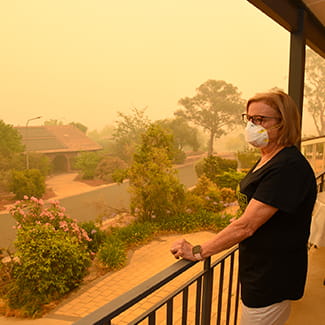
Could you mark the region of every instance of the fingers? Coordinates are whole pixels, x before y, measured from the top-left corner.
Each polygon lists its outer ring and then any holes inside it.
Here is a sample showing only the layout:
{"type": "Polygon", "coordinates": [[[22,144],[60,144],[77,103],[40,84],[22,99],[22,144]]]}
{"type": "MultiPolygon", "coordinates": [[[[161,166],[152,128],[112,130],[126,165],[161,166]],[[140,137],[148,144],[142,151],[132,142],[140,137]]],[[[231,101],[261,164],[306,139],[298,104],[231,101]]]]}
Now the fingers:
{"type": "Polygon", "coordinates": [[[172,254],[173,254],[176,259],[179,259],[181,256],[181,252],[176,249],[172,249],[170,250],[172,254]]]}
{"type": "Polygon", "coordinates": [[[191,244],[184,239],[180,239],[173,244],[170,250],[176,259],[177,259],[181,258],[179,257],[186,258],[188,254],[187,252],[191,249],[191,244]]]}
{"type": "Polygon", "coordinates": [[[172,254],[173,254],[176,259],[180,259],[178,258],[183,257],[183,250],[180,248],[173,248],[170,250],[172,254]]]}
{"type": "Polygon", "coordinates": [[[181,257],[182,257],[182,250],[179,248],[174,247],[170,249],[171,252],[177,260],[178,259],[181,257]]]}

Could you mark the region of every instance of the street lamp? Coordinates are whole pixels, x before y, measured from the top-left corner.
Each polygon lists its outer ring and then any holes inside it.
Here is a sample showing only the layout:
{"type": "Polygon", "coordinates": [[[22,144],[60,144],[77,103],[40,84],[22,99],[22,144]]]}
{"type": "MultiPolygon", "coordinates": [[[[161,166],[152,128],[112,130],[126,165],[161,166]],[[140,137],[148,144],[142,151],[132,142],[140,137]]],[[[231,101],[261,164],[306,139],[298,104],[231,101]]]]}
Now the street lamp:
{"type": "Polygon", "coordinates": [[[27,146],[28,138],[28,126],[29,122],[33,120],[39,119],[43,116],[37,116],[39,117],[32,118],[27,120],[25,129],[26,131],[26,168],[28,171],[29,167],[29,160],[28,145],[27,146]]]}

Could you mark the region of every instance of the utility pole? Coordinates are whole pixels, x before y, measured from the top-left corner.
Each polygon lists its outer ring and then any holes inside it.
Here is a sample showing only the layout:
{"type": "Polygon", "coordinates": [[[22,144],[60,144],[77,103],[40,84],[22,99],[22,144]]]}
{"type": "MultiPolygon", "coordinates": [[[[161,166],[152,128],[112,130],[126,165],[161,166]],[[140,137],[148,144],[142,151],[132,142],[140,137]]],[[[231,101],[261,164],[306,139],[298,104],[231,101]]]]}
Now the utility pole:
{"type": "Polygon", "coordinates": [[[29,122],[33,120],[39,119],[43,116],[37,116],[39,117],[32,118],[27,120],[25,129],[26,131],[26,135],[25,133],[26,137],[26,168],[28,171],[29,167],[29,151],[27,143],[28,141],[28,126],[29,122]]]}

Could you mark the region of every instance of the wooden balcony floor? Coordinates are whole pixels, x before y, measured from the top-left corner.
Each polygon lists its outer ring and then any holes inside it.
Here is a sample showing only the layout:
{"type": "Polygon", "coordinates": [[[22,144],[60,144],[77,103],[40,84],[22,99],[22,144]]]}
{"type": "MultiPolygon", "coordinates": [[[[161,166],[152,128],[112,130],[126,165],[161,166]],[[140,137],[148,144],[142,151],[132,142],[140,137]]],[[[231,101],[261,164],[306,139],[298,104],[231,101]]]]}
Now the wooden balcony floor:
{"type": "Polygon", "coordinates": [[[304,297],[301,300],[292,302],[292,309],[290,317],[286,324],[287,325],[325,325],[325,282],[325,247],[316,248],[312,247],[309,252],[309,263],[305,293],[304,297]]]}

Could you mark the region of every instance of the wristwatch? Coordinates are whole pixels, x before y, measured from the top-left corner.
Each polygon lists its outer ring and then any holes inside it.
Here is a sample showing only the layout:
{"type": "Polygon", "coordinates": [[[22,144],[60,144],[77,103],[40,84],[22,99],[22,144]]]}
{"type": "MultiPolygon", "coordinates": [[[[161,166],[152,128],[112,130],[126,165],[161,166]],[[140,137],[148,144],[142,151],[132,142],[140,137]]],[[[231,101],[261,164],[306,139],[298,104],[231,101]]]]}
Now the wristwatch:
{"type": "Polygon", "coordinates": [[[192,253],[196,260],[200,261],[204,259],[203,258],[201,254],[202,250],[201,246],[199,245],[195,245],[197,246],[193,246],[192,251],[192,253]]]}

